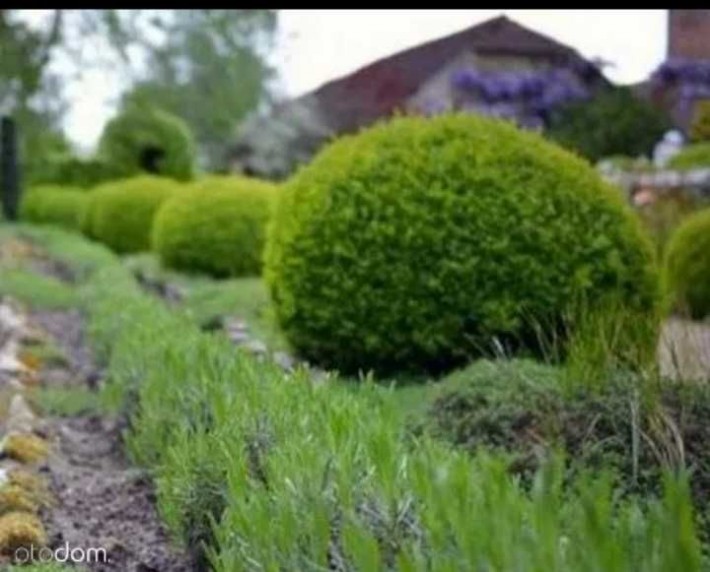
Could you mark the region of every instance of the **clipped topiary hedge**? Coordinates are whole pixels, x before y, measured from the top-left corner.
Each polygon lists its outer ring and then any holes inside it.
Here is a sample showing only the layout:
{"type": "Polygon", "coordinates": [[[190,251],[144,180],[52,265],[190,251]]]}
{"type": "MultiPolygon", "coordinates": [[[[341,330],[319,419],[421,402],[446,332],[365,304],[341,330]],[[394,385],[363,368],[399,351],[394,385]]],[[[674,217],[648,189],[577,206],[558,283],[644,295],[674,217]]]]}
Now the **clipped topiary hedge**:
{"type": "Polygon", "coordinates": [[[698,143],[687,146],[669,160],[668,167],[672,169],[683,170],[710,168],[710,143],[698,143]]]}
{"type": "Polygon", "coordinates": [[[99,143],[99,155],[112,166],[122,176],[129,176],[146,173],[182,180],[190,180],[193,175],[195,155],[193,139],[186,124],[176,116],[154,108],[134,105],[129,107],[106,125],[99,143]]]}
{"type": "Polygon", "coordinates": [[[45,163],[42,172],[35,174],[31,182],[35,185],[59,185],[86,188],[90,188],[100,184],[117,178],[116,169],[100,158],[79,158],[68,154],[48,159],[45,163]]]}
{"type": "Polygon", "coordinates": [[[237,177],[210,177],[192,185],[190,189],[171,199],[161,208],[156,218],[153,233],[153,247],[164,265],[177,269],[192,272],[203,272],[219,277],[255,275],[260,273],[266,225],[269,216],[275,189],[273,184],[253,179],[237,177]]]}
{"type": "Polygon", "coordinates": [[[29,189],[22,197],[19,214],[21,219],[32,223],[51,224],[78,231],[87,199],[87,194],[84,190],[72,187],[50,186],[40,186],[29,189]]]}
{"type": "Polygon", "coordinates": [[[150,249],[150,238],[154,215],[162,203],[178,191],[180,185],[173,180],[150,176],[141,176],[105,184],[92,191],[81,222],[81,230],[88,236],[104,243],[115,251],[121,253],[139,252],[150,249]]]}
{"type": "Polygon", "coordinates": [[[710,207],[688,217],[673,234],[667,246],[665,262],[665,279],[667,288],[679,309],[689,314],[692,318],[701,319],[710,315],[710,207]]]}
{"type": "Polygon", "coordinates": [[[306,358],[343,371],[446,370],[491,348],[494,338],[512,350],[539,350],[538,326],[556,328],[579,299],[595,303],[609,297],[644,312],[655,308],[659,295],[652,246],[618,191],[604,183],[589,164],[532,133],[523,132],[504,122],[462,113],[433,118],[401,118],[332,143],[284,186],[270,228],[265,271],[280,322],[293,346],[306,358]]]}

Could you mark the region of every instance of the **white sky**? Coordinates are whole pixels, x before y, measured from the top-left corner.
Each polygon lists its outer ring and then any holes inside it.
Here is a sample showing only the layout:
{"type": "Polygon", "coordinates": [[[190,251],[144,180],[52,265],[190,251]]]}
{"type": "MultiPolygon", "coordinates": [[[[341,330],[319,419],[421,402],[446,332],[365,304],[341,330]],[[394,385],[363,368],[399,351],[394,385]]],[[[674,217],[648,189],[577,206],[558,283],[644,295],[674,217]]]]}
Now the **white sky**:
{"type": "MultiPolygon", "coordinates": [[[[600,57],[615,64],[606,69],[607,76],[619,83],[632,83],[644,79],[664,59],[666,48],[667,10],[282,10],[279,15],[280,37],[274,58],[281,76],[282,89],[286,95],[293,96],[312,90],[326,81],[346,74],[374,60],[428,40],[447,35],[503,13],[523,24],[571,46],[587,58],[600,57]]],[[[120,90],[121,80],[99,72],[91,72],[71,89],[70,95],[73,105],[66,122],[67,134],[82,148],[87,149],[94,145],[106,120],[113,111],[113,103],[120,90]]]]}

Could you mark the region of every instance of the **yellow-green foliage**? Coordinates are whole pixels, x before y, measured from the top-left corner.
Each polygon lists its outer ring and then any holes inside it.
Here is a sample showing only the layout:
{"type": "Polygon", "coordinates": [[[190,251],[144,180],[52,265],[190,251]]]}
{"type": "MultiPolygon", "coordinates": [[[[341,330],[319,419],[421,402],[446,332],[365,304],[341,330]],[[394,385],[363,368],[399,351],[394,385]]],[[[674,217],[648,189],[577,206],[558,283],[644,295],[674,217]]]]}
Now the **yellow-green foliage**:
{"type": "Polygon", "coordinates": [[[275,186],[268,182],[238,177],[209,177],[191,186],[189,190],[170,199],[162,207],[156,217],[153,232],[153,248],[159,255],[162,263],[169,267],[192,272],[205,272],[219,277],[256,275],[260,272],[266,225],[275,193],[275,186]]]}
{"type": "Polygon", "coordinates": [[[30,512],[35,513],[38,509],[38,504],[31,498],[30,498],[25,490],[15,485],[9,484],[0,487],[0,514],[17,511],[24,512],[30,512]]]}
{"type": "Polygon", "coordinates": [[[84,190],[73,187],[49,186],[42,186],[29,189],[22,197],[20,208],[20,219],[34,223],[53,224],[74,230],[79,228],[80,223],[87,196],[84,190]]]}
{"type": "Polygon", "coordinates": [[[665,277],[667,288],[678,309],[689,314],[693,318],[702,319],[710,314],[710,208],[706,208],[687,218],[672,236],[667,247],[665,263],[665,277]]]}
{"type": "Polygon", "coordinates": [[[20,490],[37,505],[44,506],[50,504],[52,498],[46,483],[42,478],[28,471],[20,469],[14,469],[9,472],[8,479],[9,486],[15,487],[20,490]]]}
{"type": "Polygon", "coordinates": [[[698,143],[687,146],[669,160],[668,167],[672,169],[683,170],[710,168],[710,143],[698,143]]]}
{"type": "Polygon", "coordinates": [[[47,545],[47,536],[43,526],[38,517],[32,514],[24,512],[13,512],[0,516],[0,552],[7,554],[12,554],[19,548],[41,547],[47,545]]]}
{"type": "Polygon", "coordinates": [[[511,350],[539,350],[537,329],[556,330],[576,301],[618,298],[624,305],[646,313],[656,305],[659,293],[652,246],[639,223],[622,200],[619,191],[605,183],[589,164],[533,133],[524,132],[505,122],[464,113],[433,118],[401,118],[334,142],[283,186],[270,229],[265,271],[281,325],[293,346],[309,360],[345,371],[445,370],[493,347],[494,339],[511,350]]]}
{"type": "Polygon", "coordinates": [[[49,452],[49,446],[46,441],[35,435],[28,433],[13,433],[6,436],[3,441],[2,448],[2,452],[8,457],[23,463],[33,463],[38,462],[46,458],[49,452]]]}
{"type": "Polygon", "coordinates": [[[710,101],[701,101],[696,105],[693,116],[692,122],[690,128],[690,139],[697,142],[710,141],[710,101]]]}
{"type": "Polygon", "coordinates": [[[142,176],[109,183],[99,187],[92,192],[81,225],[82,231],[89,236],[104,243],[116,252],[123,253],[137,252],[150,249],[150,235],[154,216],[161,204],[180,189],[180,184],[170,179],[148,176],[142,176]]]}

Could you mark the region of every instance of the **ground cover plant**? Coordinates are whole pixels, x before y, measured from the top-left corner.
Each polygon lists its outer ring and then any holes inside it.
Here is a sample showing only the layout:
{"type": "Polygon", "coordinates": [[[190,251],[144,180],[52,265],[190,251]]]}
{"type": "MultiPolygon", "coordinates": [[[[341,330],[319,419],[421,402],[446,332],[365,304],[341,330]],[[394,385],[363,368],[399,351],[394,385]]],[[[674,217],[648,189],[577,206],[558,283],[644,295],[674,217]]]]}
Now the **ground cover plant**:
{"type": "Polygon", "coordinates": [[[208,560],[213,570],[269,569],[446,570],[478,569],[601,570],[702,570],[701,554],[687,479],[666,477],[658,496],[617,498],[613,474],[583,473],[566,480],[563,462],[554,456],[537,470],[526,488],[510,475],[507,457],[451,450],[426,434],[411,436],[393,390],[364,383],[356,393],[339,383],[314,385],[303,370],[288,375],[274,365],[237,352],[224,338],[201,332],[193,321],[142,291],[127,268],[101,247],[53,231],[27,232],[64,260],[77,259],[77,253],[91,251],[90,266],[83,262],[81,296],[89,316],[89,333],[106,364],[109,381],[104,398],[127,409],[130,419],[127,444],[135,460],[151,469],[157,480],[160,508],[175,535],[190,546],[197,562],[208,560]]]}
{"type": "Polygon", "coordinates": [[[637,310],[644,320],[654,313],[659,295],[653,249],[637,218],[625,206],[617,190],[605,184],[589,164],[534,134],[523,132],[502,121],[464,114],[425,118],[400,118],[334,142],[283,186],[271,224],[265,256],[265,273],[280,324],[289,342],[306,359],[343,372],[445,371],[487,352],[497,343],[512,351],[540,354],[539,330],[554,332],[560,345],[579,317],[576,305],[614,299],[629,310],[637,310]]]}
{"type": "MultiPolygon", "coordinates": [[[[659,383],[658,378],[640,383],[628,372],[620,372],[602,388],[591,388],[569,377],[570,371],[524,360],[479,361],[453,374],[441,383],[430,396],[428,414],[417,419],[443,439],[473,452],[485,447],[510,455],[510,470],[526,478],[533,475],[549,451],[560,447],[575,454],[570,464],[572,471],[616,467],[618,492],[647,496],[659,493],[663,485],[664,469],[677,470],[682,466],[690,467],[693,474],[693,493],[703,523],[709,514],[701,516],[710,494],[710,482],[707,478],[710,440],[704,420],[710,408],[710,387],[700,383],[659,383]]],[[[703,530],[707,539],[710,530],[703,530]]]]}

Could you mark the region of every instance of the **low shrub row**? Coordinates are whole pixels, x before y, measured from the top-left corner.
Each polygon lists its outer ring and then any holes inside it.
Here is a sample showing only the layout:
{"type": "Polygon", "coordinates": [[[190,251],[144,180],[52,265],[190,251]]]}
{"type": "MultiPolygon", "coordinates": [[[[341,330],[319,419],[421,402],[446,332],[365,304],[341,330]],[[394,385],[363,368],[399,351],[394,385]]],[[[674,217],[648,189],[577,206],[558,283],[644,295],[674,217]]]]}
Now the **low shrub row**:
{"type": "Polygon", "coordinates": [[[30,189],[23,197],[20,206],[20,218],[28,222],[43,224],[50,224],[73,230],[79,230],[87,201],[87,195],[84,189],[68,187],[46,186],[41,186],[30,189]]]}
{"type": "Polygon", "coordinates": [[[53,224],[81,231],[87,236],[103,243],[120,254],[148,251],[153,248],[166,266],[184,271],[206,273],[218,277],[252,276],[260,273],[266,226],[275,194],[275,186],[265,182],[245,178],[222,176],[205,177],[187,186],[167,178],[144,175],[109,182],[90,190],[51,186],[32,188],[23,198],[20,217],[28,222],[53,224]],[[155,219],[159,210],[165,212],[155,219]]]}
{"type": "Polygon", "coordinates": [[[423,435],[413,439],[407,434],[394,392],[366,384],[356,392],[336,381],[314,386],[304,370],[289,375],[274,366],[235,351],[228,341],[199,331],[192,322],[143,293],[125,268],[107,252],[56,232],[41,236],[49,249],[67,260],[91,259],[93,266],[85,276],[82,295],[89,318],[89,332],[107,368],[106,398],[123,406],[130,417],[127,442],[134,459],[152,469],[156,479],[160,508],[174,534],[190,547],[199,566],[207,560],[216,572],[252,569],[461,570],[489,569],[511,570],[534,563],[540,570],[700,571],[701,558],[686,481],[668,478],[660,498],[616,500],[610,475],[584,474],[567,483],[560,462],[544,463],[526,490],[509,474],[507,460],[481,453],[473,456],[450,450],[423,435]]]}
{"type": "Polygon", "coordinates": [[[184,193],[167,202],[157,216],[153,229],[153,246],[162,263],[167,267],[190,272],[202,272],[217,277],[251,276],[260,274],[266,224],[269,218],[276,187],[270,183],[238,177],[209,177],[195,183],[184,193]]]}
{"type": "Polygon", "coordinates": [[[176,183],[168,179],[148,176],[143,176],[116,182],[108,183],[97,188],[92,191],[82,218],[81,229],[86,235],[100,241],[119,253],[139,252],[150,248],[150,236],[154,217],[160,205],[180,190],[176,183]]]}

